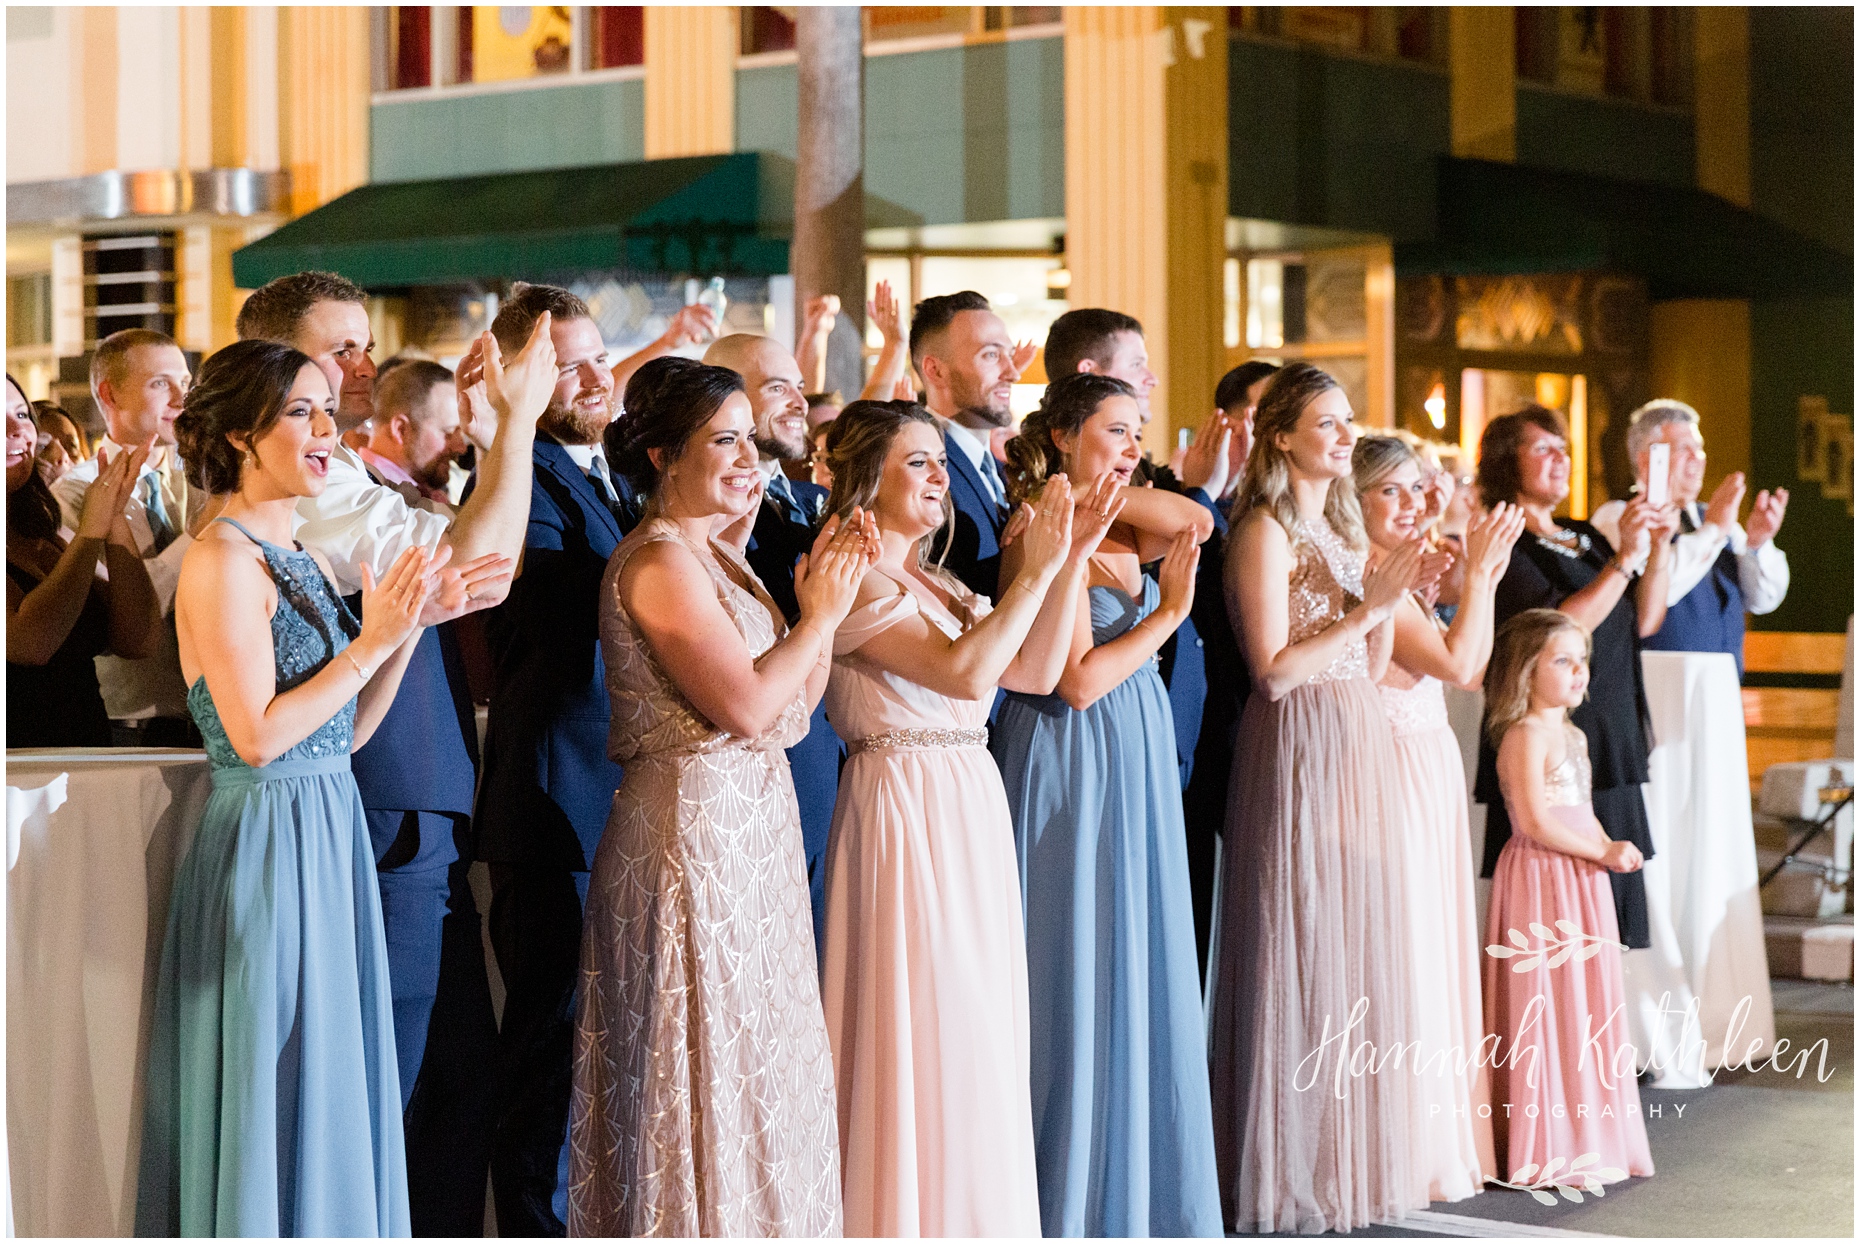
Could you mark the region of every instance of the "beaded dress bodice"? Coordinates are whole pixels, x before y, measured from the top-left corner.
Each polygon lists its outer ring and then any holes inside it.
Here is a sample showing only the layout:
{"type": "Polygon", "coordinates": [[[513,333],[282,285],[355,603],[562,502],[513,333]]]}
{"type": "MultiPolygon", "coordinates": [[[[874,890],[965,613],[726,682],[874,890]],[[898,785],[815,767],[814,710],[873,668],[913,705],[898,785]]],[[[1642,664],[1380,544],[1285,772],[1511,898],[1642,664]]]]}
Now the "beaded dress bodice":
{"type": "Polygon", "coordinates": [[[1547,805],[1553,808],[1585,806],[1591,802],[1591,773],[1586,736],[1572,724],[1565,723],[1565,754],[1562,760],[1554,764],[1546,762],[1545,791],[1547,805]]]}
{"type": "Polygon", "coordinates": [[[665,753],[706,753],[723,749],[791,747],[806,736],[810,715],[803,695],[797,695],[769,729],[757,739],[745,740],[717,728],[679,691],[622,605],[618,588],[620,570],[635,551],[649,543],[670,540],[689,547],[708,571],[721,605],[737,627],[752,658],[759,658],[781,639],[786,629],[778,626],[768,594],[749,566],[713,540],[707,551],[694,548],[672,524],[656,518],[641,524],[615,551],[603,581],[600,632],[612,713],[608,747],[611,758],[623,762],[638,756],[665,753]],[[735,574],[723,569],[726,558],[735,574]]]}
{"type": "MultiPolygon", "coordinates": [[[[1361,599],[1364,557],[1350,548],[1328,523],[1300,522],[1294,551],[1296,559],[1289,585],[1287,644],[1303,643],[1341,620],[1361,599]]],[[[1367,678],[1369,671],[1366,639],[1351,640],[1330,664],[1307,681],[1313,683],[1367,678]]]]}
{"type": "MultiPolygon", "coordinates": [[[[360,624],[327,580],[313,557],[301,548],[289,549],[259,539],[233,520],[219,518],[258,544],[278,592],[278,604],[271,621],[277,694],[285,693],[311,678],[346,648],[359,633],[360,624]]],[[[214,769],[248,768],[228,739],[203,675],[195,680],[188,694],[189,709],[199,728],[214,769]]],[[[346,756],[353,751],[356,700],[353,696],[331,719],[276,759],[280,761],[346,756]]]]}

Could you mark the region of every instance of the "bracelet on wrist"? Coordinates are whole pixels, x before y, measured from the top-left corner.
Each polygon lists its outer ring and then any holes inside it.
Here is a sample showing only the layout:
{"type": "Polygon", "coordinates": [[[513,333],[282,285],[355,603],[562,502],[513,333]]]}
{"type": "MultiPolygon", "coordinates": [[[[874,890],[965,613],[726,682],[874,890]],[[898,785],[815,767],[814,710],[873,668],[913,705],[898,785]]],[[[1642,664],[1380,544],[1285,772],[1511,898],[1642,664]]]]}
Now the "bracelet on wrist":
{"type": "Polygon", "coordinates": [[[372,680],[373,668],[362,665],[346,647],[342,654],[365,684],[372,680]]]}

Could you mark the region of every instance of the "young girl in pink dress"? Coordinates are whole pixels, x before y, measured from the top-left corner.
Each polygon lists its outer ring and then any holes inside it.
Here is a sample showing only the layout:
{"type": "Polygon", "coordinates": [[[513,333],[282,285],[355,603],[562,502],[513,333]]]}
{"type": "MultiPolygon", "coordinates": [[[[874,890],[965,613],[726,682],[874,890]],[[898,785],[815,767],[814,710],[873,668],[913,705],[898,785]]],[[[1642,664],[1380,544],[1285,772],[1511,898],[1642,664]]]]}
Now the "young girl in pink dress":
{"type": "Polygon", "coordinates": [[[1487,729],[1496,746],[1499,783],[1514,832],[1497,861],[1489,910],[1483,975],[1486,1027],[1498,1040],[1491,1081],[1499,1169],[1506,1183],[1546,1189],[1555,1183],[1581,1189],[1653,1172],[1635,1077],[1635,1053],[1627,1035],[1618,928],[1608,873],[1640,869],[1642,856],[1631,842],[1610,840],[1593,814],[1586,738],[1568,719],[1568,710],[1583,703],[1588,684],[1589,638],[1577,622],[1557,610],[1532,609],[1513,617],[1498,632],[1486,677],[1487,729]]]}

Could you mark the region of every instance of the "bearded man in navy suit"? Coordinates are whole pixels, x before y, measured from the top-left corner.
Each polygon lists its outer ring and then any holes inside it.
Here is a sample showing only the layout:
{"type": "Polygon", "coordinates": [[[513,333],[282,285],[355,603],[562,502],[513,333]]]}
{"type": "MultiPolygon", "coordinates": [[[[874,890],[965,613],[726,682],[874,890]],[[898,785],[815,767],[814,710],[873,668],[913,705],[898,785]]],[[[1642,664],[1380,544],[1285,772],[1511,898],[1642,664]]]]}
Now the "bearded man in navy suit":
{"type": "Polygon", "coordinates": [[[910,332],[910,356],[925,385],[925,406],[942,422],[950,483],[949,494],[954,514],[954,532],[944,565],[973,592],[995,600],[998,596],[1001,536],[1010,512],[1003,476],[990,448],[992,432],[1011,425],[1010,394],[1020,374],[1007,328],[984,297],[972,290],[925,299],[914,308],[910,332]]]}

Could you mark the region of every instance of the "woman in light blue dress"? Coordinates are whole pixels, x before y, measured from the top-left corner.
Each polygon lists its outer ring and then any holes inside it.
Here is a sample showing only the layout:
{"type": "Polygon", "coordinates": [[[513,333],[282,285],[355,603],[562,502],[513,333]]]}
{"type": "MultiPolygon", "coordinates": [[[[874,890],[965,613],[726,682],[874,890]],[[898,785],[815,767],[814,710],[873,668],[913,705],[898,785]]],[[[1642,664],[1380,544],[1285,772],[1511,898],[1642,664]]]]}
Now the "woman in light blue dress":
{"type": "Polygon", "coordinates": [[[190,705],[212,762],[213,793],[174,884],[156,996],[139,1180],[138,1234],[158,1236],[405,1236],[410,1228],[387,959],[370,841],[350,768],[350,753],[379,723],[398,686],[427,589],[428,553],[410,549],[363,599],[364,622],[356,623],[314,557],[289,541],[295,499],[322,492],[336,435],[330,386],[316,364],[290,347],[244,340],[208,359],[175,427],[191,484],[229,499],[185,555],[177,595],[177,625],[190,705]]]}
{"type": "MultiPolygon", "coordinates": [[[[1093,557],[1065,671],[1053,696],[1007,695],[990,744],[1000,764],[1014,824],[1025,910],[1031,1029],[1031,1086],[1042,1224],[1047,1236],[1208,1236],[1221,1234],[1202,1010],[1172,712],[1156,666],[1156,651],[1189,613],[1198,553],[1213,524],[1205,509],[1183,496],[1128,484],[1140,457],[1140,413],[1133,389],[1116,379],[1084,372],[1055,382],[1008,449],[1011,496],[1030,499],[1051,474],[1090,481],[1111,470],[1122,483],[1123,510],[1093,557]],[[1161,556],[1160,584],[1138,568],[1161,556]]],[[[1003,582],[1018,572],[1018,548],[1011,542],[1003,557],[1003,582]]]]}

